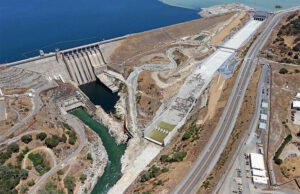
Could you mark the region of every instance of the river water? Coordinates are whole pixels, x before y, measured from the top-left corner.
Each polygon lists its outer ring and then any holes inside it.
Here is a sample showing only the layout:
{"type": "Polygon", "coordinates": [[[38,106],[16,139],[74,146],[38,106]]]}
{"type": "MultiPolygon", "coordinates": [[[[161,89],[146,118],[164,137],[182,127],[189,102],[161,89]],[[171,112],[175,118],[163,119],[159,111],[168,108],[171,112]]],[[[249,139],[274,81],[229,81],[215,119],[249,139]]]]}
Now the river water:
{"type": "Polygon", "coordinates": [[[105,111],[108,113],[110,112],[114,112],[114,107],[119,98],[117,93],[113,93],[103,84],[99,81],[98,80],[94,82],[93,82],[80,86],[80,88],[89,98],[95,105],[100,105],[103,109],[105,111]]]}
{"type": "Polygon", "coordinates": [[[107,166],[106,166],[104,174],[99,179],[94,189],[93,190],[92,194],[102,194],[107,193],[110,188],[118,181],[121,176],[121,158],[126,148],[127,147],[123,144],[121,145],[117,145],[114,140],[110,135],[108,132],[107,128],[106,128],[102,125],[94,120],[87,112],[82,109],[77,109],[71,112],[71,113],[76,116],[81,120],[99,135],[107,152],[109,161],[107,166]]]}

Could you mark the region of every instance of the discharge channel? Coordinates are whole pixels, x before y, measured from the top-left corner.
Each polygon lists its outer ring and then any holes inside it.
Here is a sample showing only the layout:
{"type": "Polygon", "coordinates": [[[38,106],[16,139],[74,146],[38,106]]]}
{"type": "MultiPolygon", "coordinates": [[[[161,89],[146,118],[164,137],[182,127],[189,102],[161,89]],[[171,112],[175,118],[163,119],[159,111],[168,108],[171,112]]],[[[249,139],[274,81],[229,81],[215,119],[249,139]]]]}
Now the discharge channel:
{"type": "Polygon", "coordinates": [[[104,173],[99,179],[92,192],[92,194],[103,194],[108,193],[109,189],[121,178],[121,158],[124,153],[126,148],[126,144],[117,145],[115,142],[114,138],[110,136],[110,135],[107,128],[106,128],[101,124],[94,120],[84,109],[80,108],[71,111],[71,114],[75,115],[77,117],[99,135],[107,152],[109,161],[105,169],[104,173]]]}

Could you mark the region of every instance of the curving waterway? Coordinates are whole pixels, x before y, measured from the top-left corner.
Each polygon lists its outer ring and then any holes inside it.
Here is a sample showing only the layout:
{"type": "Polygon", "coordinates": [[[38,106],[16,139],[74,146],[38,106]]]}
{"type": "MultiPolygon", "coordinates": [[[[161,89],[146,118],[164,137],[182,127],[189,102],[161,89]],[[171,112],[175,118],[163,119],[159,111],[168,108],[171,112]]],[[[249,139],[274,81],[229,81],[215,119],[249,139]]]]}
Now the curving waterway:
{"type": "Polygon", "coordinates": [[[92,194],[103,194],[107,193],[112,186],[119,180],[122,174],[121,173],[121,158],[124,153],[126,146],[125,144],[119,145],[116,144],[114,140],[110,135],[108,131],[104,126],[93,119],[86,111],[81,108],[80,108],[73,110],[71,113],[77,117],[87,125],[99,135],[107,152],[109,161],[105,169],[104,173],[99,179],[93,190],[92,194]]]}

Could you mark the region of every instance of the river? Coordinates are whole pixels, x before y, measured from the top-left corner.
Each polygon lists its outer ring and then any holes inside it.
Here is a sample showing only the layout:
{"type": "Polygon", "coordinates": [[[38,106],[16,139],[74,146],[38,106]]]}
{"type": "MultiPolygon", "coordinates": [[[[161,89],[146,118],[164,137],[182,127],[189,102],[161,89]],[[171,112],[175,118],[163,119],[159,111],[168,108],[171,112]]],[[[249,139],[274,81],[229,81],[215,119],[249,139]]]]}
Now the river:
{"type": "Polygon", "coordinates": [[[103,175],[99,179],[96,185],[93,190],[92,194],[102,194],[107,193],[110,188],[118,181],[121,176],[121,158],[126,148],[126,145],[122,144],[123,145],[117,145],[114,140],[114,138],[112,138],[108,132],[107,128],[106,128],[102,125],[94,120],[87,112],[80,108],[73,111],[71,113],[76,116],[93,130],[99,135],[107,152],[109,161],[107,166],[106,167],[103,175]]]}

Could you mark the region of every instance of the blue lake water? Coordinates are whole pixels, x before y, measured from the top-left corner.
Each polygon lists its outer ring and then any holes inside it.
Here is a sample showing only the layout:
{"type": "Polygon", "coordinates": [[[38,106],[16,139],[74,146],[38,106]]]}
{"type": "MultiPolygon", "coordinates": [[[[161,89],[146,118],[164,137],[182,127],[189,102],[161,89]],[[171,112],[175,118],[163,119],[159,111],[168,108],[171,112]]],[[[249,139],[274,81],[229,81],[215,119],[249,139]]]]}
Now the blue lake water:
{"type": "Polygon", "coordinates": [[[199,18],[197,11],[174,7],[164,4],[156,0],[0,0],[0,63],[10,62],[38,55],[38,50],[42,49],[47,52],[53,51],[57,48],[63,49],[112,38],[131,33],[139,32],[193,19],[199,18]]]}
{"type": "Polygon", "coordinates": [[[282,8],[289,8],[295,6],[300,6],[300,0],[159,0],[162,2],[173,6],[191,9],[198,10],[202,9],[203,8],[215,5],[229,3],[242,3],[250,6],[257,9],[257,10],[268,11],[275,11],[275,5],[280,5],[284,7],[282,8]]]}

